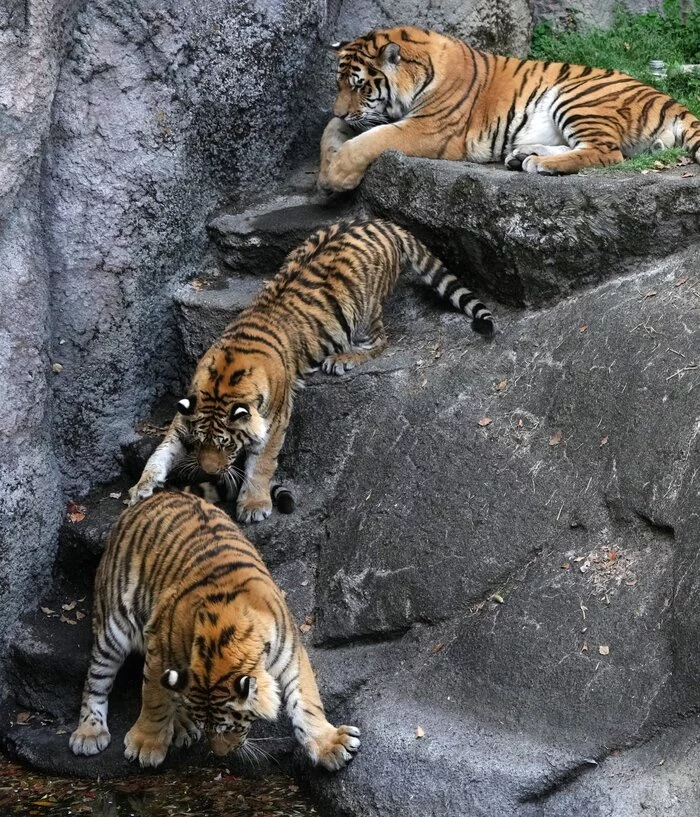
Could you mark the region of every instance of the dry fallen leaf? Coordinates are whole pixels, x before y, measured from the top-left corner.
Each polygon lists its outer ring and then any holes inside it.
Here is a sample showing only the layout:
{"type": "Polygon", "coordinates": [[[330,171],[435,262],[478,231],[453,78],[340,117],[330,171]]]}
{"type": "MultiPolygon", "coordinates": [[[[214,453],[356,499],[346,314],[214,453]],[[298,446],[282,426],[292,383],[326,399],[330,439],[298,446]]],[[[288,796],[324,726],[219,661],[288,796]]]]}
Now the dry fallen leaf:
{"type": "Polygon", "coordinates": [[[22,711],[17,714],[15,718],[15,722],[19,724],[23,724],[27,722],[31,717],[31,712],[26,711],[22,711]]]}
{"type": "Polygon", "coordinates": [[[654,290],[650,290],[643,294],[643,299],[645,299],[656,296],[658,293],[654,290]]]}
{"type": "Polygon", "coordinates": [[[654,163],[654,167],[658,168],[659,169],[665,169],[671,166],[658,160],[657,159],[654,163]]]}
{"type": "Polygon", "coordinates": [[[608,435],[606,435],[600,440],[599,447],[601,447],[607,445],[609,439],[608,435]]]}
{"type": "Polygon", "coordinates": [[[72,625],[76,625],[77,621],[74,620],[67,617],[63,615],[61,615],[59,621],[60,619],[60,622],[72,625]]]}
{"type": "Polygon", "coordinates": [[[69,500],[67,504],[66,511],[67,519],[72,523],[80,522],[85,519],[86,507],[78,505],[71,500],[69,500]]]}
{"type": "Polygon", "coordinates": [[[415,731],[415,735],[417,739],[424,738],[425,734],[424,730],[420,725],[416,727],[415,731]]]}
{"type": "Polygon", "coordinates": [[[53,373],[57,374],[61,372],[62,372],[63,368],[64,368],[62,364],[58,363],[53,363],[51,367],[53,373]]]}
{"type": "Polygon", "coordinates": [[[609,646],[605,645],[600,645],[598,649],[599,654],[605,656],[609,655],[610,650],[609,646]]]}
{"type": "Polygon", "coordinates": [[[502,596],[499,593],[495,593],[490,596],[490,601],[492,601],[499,604],[503,604],[504,600],[502,596]]]}
{"type": "Polygon", "coordinates": [[[484,427],[489,425],[492,423],[492,419],[489,417],[483,417],[478,421],[478,425],[484,427]]]}
{"type": "Polygon", "coordinates": [[[85,613],[84,613],[80,611],[76,611],[76,619],[79,621],[85,618],[85,613]]]}
{"type": "Polygon", "coordinates": [[[45,613],[47,616],[56,615],[55,611],[53,609],[46,607],[41,606],[43,607],[40,607],[41,611],[45,613]]]}
{"type": "Polygon", "coordinates": [[[589,328],[587,324],[583,324],[579,327],[579,331],[582,333],[585,333],[588,329],[589,328]]]}
{"type": "Polygon", "coordinates": [[[121,492],[110,492],[109,496],[114,499],[119,499],[121,496],[121,492]]]}
{"type": "Polygon", "coordinates": [[[681,178],[688,178],[693,176],[694,175],[693,173],[689,171],[686,171],[680,174],[681,178]]]}
{"type": "Polygon", "coordinates": [[[444,642],[439,642],[431,649],[431,653],[434,654],[440,652],[445,646],[444,642]]]}
{"type": "Polygon", "coordinates": [[[563,435],[561,430],[557,430],[554,434],[550,436],[549,441],[549,446],[555,446],[560,444],[563,435]]]}
{"type": "Polygon", "coordinates": [[[69,603],[65,604],[62,605],[62,609],[65,611],[69,611],[74,609],[77,605],[77,602],[78,601],[74,600],[69,603]]]}
{"type": "Polygon", "coordinates": [[[686,283],[688,281],[688,277],[684,276],[676,281],[674,284],[675,287],[679,287],[686,283]]]}
{"type": "Polygon", "coordinates": [[[504,379],[495,384],[495,390],[498,391],[502,391],[506,389],[508,384],[506,379],[504,379]]]}

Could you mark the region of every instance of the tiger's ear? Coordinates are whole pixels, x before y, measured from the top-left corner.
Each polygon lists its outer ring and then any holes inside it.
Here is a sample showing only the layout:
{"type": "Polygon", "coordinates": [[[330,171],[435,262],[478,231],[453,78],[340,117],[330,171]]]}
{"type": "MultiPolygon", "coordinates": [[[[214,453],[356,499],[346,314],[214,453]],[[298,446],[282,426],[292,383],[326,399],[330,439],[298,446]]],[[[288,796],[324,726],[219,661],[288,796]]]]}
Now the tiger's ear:
{"type": "Polygon", "coordinates": [[[255,692],[257,685],[256,679],[251,676],[243,675],[236,678],[233,685],[233,688],[236,694],[244,700],[246,700],[255,692]]]}
{"type": "Polygon", "coordinates": [[[400,47],[397,43],[389,42],[379,50],[379,56],[383,64],[398,65],[401,59],[400,47]]]}
{"type": "Polygon", "coordinates": [[[168,669],[163,673],[160,680],[163,687],[172,691],[180,692],[186,687],[188,682],[189,672],[187,668],[185,668],[180,670],[168,669]]]}
{"type": "Polygon", "coordinates": [[[176,407],[178,412],[184,415],[192,415],[196,408],[196,395],[193,394],[178,401],[176,407]]]}
{"type": "Polygon", "coordinates": [[[250,416],[250,410],[246,405],[242,404],[235,404],[230,408],[229,416],[231,421],[237,420],[244,419],[250,416]]]}

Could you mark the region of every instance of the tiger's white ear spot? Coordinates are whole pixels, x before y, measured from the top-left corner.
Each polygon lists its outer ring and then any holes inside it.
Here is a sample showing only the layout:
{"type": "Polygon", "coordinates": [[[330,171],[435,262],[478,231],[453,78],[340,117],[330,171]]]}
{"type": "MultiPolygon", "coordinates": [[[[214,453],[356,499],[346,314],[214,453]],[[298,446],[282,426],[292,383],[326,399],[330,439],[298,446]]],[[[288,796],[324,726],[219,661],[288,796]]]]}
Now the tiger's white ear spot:
{"type": "Polygon", "coordinates": [[[181,691],[187,686],[188,678],[188,672],[187,667],[179,671],[174,669],[167,669],[161,676],[160,681],[162,686],[173,691],[181,691]]]}
{"type": "Polygon", "coordinates": [[[187,411],[190,409],[190,404],[191,406],[190,400],[187,398],[183,398],[182,400],[178,401],[178,405],[182,410],[187,411]]]}

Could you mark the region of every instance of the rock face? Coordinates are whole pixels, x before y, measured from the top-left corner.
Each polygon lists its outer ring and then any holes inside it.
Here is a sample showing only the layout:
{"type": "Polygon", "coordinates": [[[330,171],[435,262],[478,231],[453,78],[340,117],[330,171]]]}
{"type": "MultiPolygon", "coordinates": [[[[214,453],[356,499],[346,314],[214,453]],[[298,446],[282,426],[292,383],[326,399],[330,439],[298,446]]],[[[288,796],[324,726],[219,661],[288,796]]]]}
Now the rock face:
{"type": "Polygon", "coordinates": [[[452,266],[495,297],[519,305],[539,305],[637,267],[646,257],[662,257],[698,241],[700,234],[700,169],[697,164],[660,174],[631,174],[612,171],[560,177],[535,177],[489,165],[409,158],[395,151],[387,151],[370,168],[361,187],[365,204],[375,213],[387,216],[417,233],[452,266]]]}
{"type": "MultiPolygon", "coordinates": [[[[65,33],[65,19],[72,6],[67,1],[36,4],[13,3],[0,12],[0,75],[4,79],[0,95],[0,276],[0,385],[4,398],[0,414],[0,449],[2,453],[2,475],[0,489],[0,628],[5,639],[8,626],[15,621],[26,600],[35,596],[35,587],[45,581],[56,547],[56,533],[63,505],[58,495],[60,477],[52,446],[48,414],[52,374],[46,342],[50,323],[48,286],[49,264],[41,238],[42,224],[39,202],[41,146],[49,131],[51,103],[59,71],[59,55],[65,33]]],[[[0,665],[0,690],[4,670],[0,665]]]]}
{"type": "Polygon", "coordinates": [[[389,4],[373,0],[361,4],[348,0],[342,0],[336,3],[340,10],[333,31],[341,41],[352,39],[377,27],[407,25],[431,28],[464,40],[474,47],[498,53],[505,53],[525,57],[529,46],[532,20],[531,5],[526,0],[504,3],[493,0],[447,0],[436,5],[422,3],[417,0],[403,0],[389,4]]]}

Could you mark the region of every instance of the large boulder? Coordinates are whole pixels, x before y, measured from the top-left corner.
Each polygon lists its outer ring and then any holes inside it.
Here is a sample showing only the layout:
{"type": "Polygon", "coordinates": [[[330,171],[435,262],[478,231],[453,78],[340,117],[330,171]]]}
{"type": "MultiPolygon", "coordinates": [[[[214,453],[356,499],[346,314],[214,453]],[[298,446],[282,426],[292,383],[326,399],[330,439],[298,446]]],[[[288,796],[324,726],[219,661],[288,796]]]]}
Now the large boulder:
{"type": "MultiPolygon", "coordinates": [[[[364,746],[346,773],[308,776],[308,765],[298,767],[325,813],[356,817],[492,815],[580,817],[582,802],[593,817],[695,817],[699,800],[697,778],[685,779],[698,736],[698,594],[697,438],[700,419],[695,402],[700,346],[694,278],[700,252],[694,248],[536,312],[496,308],[499,333],[489,342],[473,334],[463,316],[443,307],[421,286],[403,286],[386,311],[390,343],[385,355],[340,379],[314,375],[298,397],[279,472],[297,493],[298,511],[246,529],[287,591],[298,620],[313,613],[306,636],[331,718],[361,726],[364,746]]],[[[124,774],[128,769],[116,747],[102,763],[72,758],[53,723],[50,734],[17,726],[8,737],[15,751],[56,771],[124,774]]],[[[51,706],[64,718],[80,694],[73,680],[51,706]]],[[[205,308],[215,315],[214,294],[208,294],[205,308]]]]}
{"type": "Polygon", "coordinates": [[[360,188],[366,205],[374,214],[386,216],[414,231],[457,271],[498,299],[519,305],[540,305],[584,287],[637,268],[644,259],[665,256],[700,240],[700,168],[695,164],[647,174],[610,170],[558,177],[542,177],[531,174],[507,171],[501,166],[410,158],[396,151],[387,151],[371,166],[360,188]]]}

